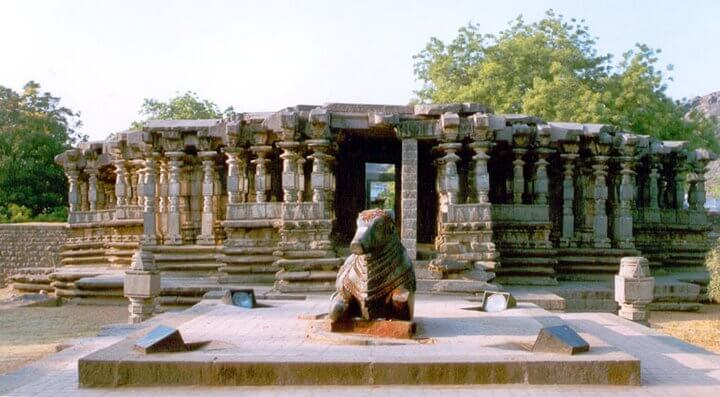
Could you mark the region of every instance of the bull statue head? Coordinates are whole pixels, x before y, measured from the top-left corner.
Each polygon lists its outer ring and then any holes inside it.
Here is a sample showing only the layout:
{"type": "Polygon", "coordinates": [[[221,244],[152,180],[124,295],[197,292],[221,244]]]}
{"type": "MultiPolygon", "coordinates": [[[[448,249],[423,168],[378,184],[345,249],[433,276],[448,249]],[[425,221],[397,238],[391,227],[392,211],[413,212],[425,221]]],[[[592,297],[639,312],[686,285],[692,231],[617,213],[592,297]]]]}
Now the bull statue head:
{"type": "Polygon", "coordinates": [[[396,236],[396,231],[393,212],[380,209],[372,209],[360,213],[357,220],[357,230],[350,244],[350,249],[353,254],[360,255],[371,253],[383,248],[389,240],[396,236]]]}

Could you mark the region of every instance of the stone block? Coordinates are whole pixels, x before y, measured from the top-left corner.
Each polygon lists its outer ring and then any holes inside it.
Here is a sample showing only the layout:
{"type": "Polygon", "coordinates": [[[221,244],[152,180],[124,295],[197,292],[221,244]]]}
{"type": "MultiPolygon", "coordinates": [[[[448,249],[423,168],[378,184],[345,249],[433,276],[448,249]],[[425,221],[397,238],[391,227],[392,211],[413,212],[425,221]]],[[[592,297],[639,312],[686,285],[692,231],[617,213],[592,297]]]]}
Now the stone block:
{"type": "Polygon", "coordinates": [[[372,320],[353,319],[333,322],[329,320],[324,320],[326,329],[331,332],[344,333],[353,333],[385,338],[412,339],[416,331],[416,323],[411,321],[393,320],[372,320]]]}
{"type": "Polygon", "coordinates": [[[572,355],[589,351],[589,344],[583,338],[567,325],[561,325],[542,328],[532,348],[532,352],[545,352],[572,355]]]}
{"type": "Polygon", "coordinates": [[[175,328],[174,328],[173,328],[162,325],[156,327],[134,344],[134,349],[146,354],[158,353],[177,352],[187,351],[187,347],[179,331],[175,328]]]}
{"type": "Polygon", "coordinates": [[[615,278],[615,299],[618,303],[629,302],[639,302],[650,303],[653,298],[653,292],[655,280],[651,277],[635,278],[626,278],[616,275],[615,278]]]}
{"type": "Polygon", "coordinates": [[[124,295],[142,298],[150,298],[156,296],[160,293],[160,273],[156,271],[150,272],[144,271],[128,270],[125,275],[124,284],[124,295]]]}

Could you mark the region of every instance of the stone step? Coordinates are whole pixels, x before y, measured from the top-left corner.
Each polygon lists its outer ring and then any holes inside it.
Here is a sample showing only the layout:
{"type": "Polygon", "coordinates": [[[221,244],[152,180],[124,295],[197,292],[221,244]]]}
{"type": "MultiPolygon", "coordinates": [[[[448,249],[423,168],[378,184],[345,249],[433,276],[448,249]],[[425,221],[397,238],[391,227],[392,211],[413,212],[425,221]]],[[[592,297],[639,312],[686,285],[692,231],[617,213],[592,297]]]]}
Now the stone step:
{"type": "Polygon", "coordinates": [[[557,258],[558,264],[564,265],[589,264],[595,264],[614,265],[619,268],[620,258],[612,257],[603,257],[581,256],[564,256],[557,258]]]}
{"type": "Polygon", "coordinates": [[[262,273],[246,274],[238,274],[222,275],[218,277],[218,282],[222,284],[271,284],[275,282],[275,272],[263,274],[262,273]]]}
{"type": "Polygon", "coordinates": [[[503,256],[499,259],[500,267],[524,266],[547,266],[552,267],[557,264],[558,261],[554,258],[542,257],[533,257],[511,256],[503,256]]]}
{"type": "Polygon", "coordinates": [[[216,271],[221,264],[217,262],[213,261],[204,262],[202,261],[189,261],[185,262],[156,262],[156,266],[163,271],[207,271],[212,272],[216,271]]]}
{"type": "Polygon", "coordinates": [[[88,266],[97,267],[108,266],[109,262],[106,256],[101,256],[99,257],[66,257],[60,261],[62,266],[88,266]]]}
{"type": "Polygon", "coordinates": [[[220,266],[218,269],[220,272],[228,274],[239,275],[255,273],[270,273],[275,274],[279,269],[271,264],[263,265],[235,265],[229,264],[224,266],[220,266]]]}
{"type": "Polygon", "coordinates": [[[276,275],[276,279],[282,281],[305,281],[328,280],[335,280],[337,275],[336,271],[324,271],[320,270],[304,271],[290,271],[280,270],[276,275]]]}
{"type": "Polygon", "coordinates": [[[226,255],[272,255],[276,251],[276,247],[226,247],[221,249],[221,252],[226,255]]]}
{"type": "Polygon", "coordinates": [[[83,278],[78,280],[73,283],[76,288],[80,290],[110,290],[117,289],[122,290],[123,288],[124,277],[93,277],[91,278],[83,278]]]}
{"type": "Polygon", "coordinates": [[[105,248],[100,247],[100,248],[83,249],[69,250],[65,250],[59,253],[61,258],[73,257],[92,256],[104,256],[106,252],[105,248]]]}
{"type": "Polygon", "coordinates": [[[277,291],[285,293],[297,293],[320,292],[325,292],[330,293],[335,291],[335,279],[319,282],[321,281],[294,281],[290,282],[286,280],[280,280],[276,281],[274,287],[277,291]]]}
{"type": "Polygon", "coordinates": [[[156,262],[176,262],[199,261],[214,261],[216,258],[216,254],[212,253],[188,254],[173,254],[155,253],[154,258],[156,262]]]}
{"type": "Polygon", "coordinates": [[[278,258],[272,255],[253,255],[233,256],[223,255],[218,258],[218,262],[230,264],[235,264],[240,265],[244,264],[248,265],[255,264],[267,264],[275,262],[278,258]]]}
{"type": "Polygon", "coordinates": [[[514,248],[509,247],[505,248],[499,248],[500,256],[501,259],[505,257],[553,257],[557,255],[557,250],[549,248],[514,248]]]}
{"type": "Polygon", "coordinates": [[[213,253],[217,252],[217,247],[214,245],[158,245],[153,247],[153,251],[155,254],[162,253],[187,253],[194,254],[209,253],[213,253]]]}
{"type": "Polygon", "coordinates": [[[288,259],[298,259],[321,258],[334,258],[336,255],[334,251],[330,250],[310,250],[302,251],[286,250],[281,252],[283,258],[288,259]]]}
{"type": "Polygon", "coordinates": [[[498,285],[480,281],[455,279],[456,280],[417,280],[417,290],[423,292],[439,293],[462,294],[476,295],[488,290],[497,290],[501,289],[498,285]]]}
{"type": "Polygon", "coordinates": [[[540,275],[530,276],[515,275],[509,276],[499,275],[492,281],[504,285],[518,285],[541,286],[553,286],[558,284],[558,282],[554,276],[544,276],[540,275]]]}
{"type": "Polygon", "coordinates": [[[516,266],[501,266],[494,271],[499,275],[520,274],[530,274],[551,275],[555,275],[555,270],[551,267],[530,266],[526,267],[516,266]]]}
{"type": "Polygon", "coordinates": [[[336,270],[341,266],[344,260],[343,258],[320,258],[316,259],[279,259],[275,262],[275,266],[286,270],[287,271],[299,271],[322,270],[336,270]]]}

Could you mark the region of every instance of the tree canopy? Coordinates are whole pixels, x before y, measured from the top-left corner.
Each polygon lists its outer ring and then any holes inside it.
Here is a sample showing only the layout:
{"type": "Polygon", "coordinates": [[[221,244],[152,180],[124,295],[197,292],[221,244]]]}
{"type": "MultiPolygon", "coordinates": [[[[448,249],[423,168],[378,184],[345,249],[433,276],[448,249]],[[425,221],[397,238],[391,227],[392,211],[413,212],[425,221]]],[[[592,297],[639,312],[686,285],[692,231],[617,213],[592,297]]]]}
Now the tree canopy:
{"type": "Polygon", "coordinates": [[[145,98],[139,112],[142,117],[142,121],[132,123],[132,128],[140,128],[145,121],[153,119],[200,119],[219,118],[225,116],[230,115],[234,112],[232,107],[228,107],[222,113],[219,107],[215,103],[208,100],[199,98],[196,92],[188,91],[181,95],[179,92],[176,96],[165,102],[150,98],[145,98]]]}
{"type": "Polygon", "coordinates": [[[688,140],[695,147],[704,147],[716,151],[720,148],[715,137],[716,124],[697,112],[687,113],[688,105],[686,100],[674,100],[666,94],[667,82],[673,80],[667,73],[673,69],[670,64],[665,71],[658,67],[658,55],[661,51],[640,43],[626,52],[614,63],[612,54],[599,54],[596,48],[596,37],[592,36],[584,20],[567,19],[549,9],[540,21],[529,23],[520,16],[510,22],[508,28],[496,34],[482,33],[479,24],[470,24],[459,29],[457,37],[448,43],[432,37],[423,51],[415,56],[415,75],[424,85],[416,93],[419,100],[425,102],[480,102],[501,113],[525,113],[535,115],[549,121],[565,121],[607,123],[641,134],[645,134],[668,140],[688,140]]]}
{"type": "Polygon", "coordinates": [[[0,221],[9,218],[20,220],[33,216],[55,212],[62,212],[67,203],[67,183],[63,170],[54,163],[54,156],[62,152],[78,141],[88,139],[77,132],[77,128],[81,125],[78,113],[60,105],[60,99],[47,92],[42,92],[39,84],[31,80],[18,92],[0,85],[0,221]]]}

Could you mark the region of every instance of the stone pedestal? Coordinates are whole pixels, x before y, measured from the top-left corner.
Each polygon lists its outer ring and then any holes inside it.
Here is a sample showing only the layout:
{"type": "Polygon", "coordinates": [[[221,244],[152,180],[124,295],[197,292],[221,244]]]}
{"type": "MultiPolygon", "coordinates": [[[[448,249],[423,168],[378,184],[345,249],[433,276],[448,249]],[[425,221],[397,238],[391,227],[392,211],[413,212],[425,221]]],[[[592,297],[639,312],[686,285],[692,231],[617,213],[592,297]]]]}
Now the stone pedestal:
{"type": "Polygon", "coordinates": [[[615,276],[615,299],[620,306],[619,316],[630,320],[646,324],[649,317],[649,313],[647,309],[647,305],[652,302],[655,280],[650,276],[649,269],[649,265],[647,259],[643,257],[623,257],[621,260],[620,270],[619,274],[615,276]]]}
{"type": "Polygon", "coordinates": [[[160,274],[155,265],[152,252],[143,247],[133,254],[131,268],[125,272],[124,289],[124,295],[130,300],[129,309],[129,323],[139,323],[151,317],[156,307],[156,297],[159,296],[161,287],[160,282],[160,274]]]}

